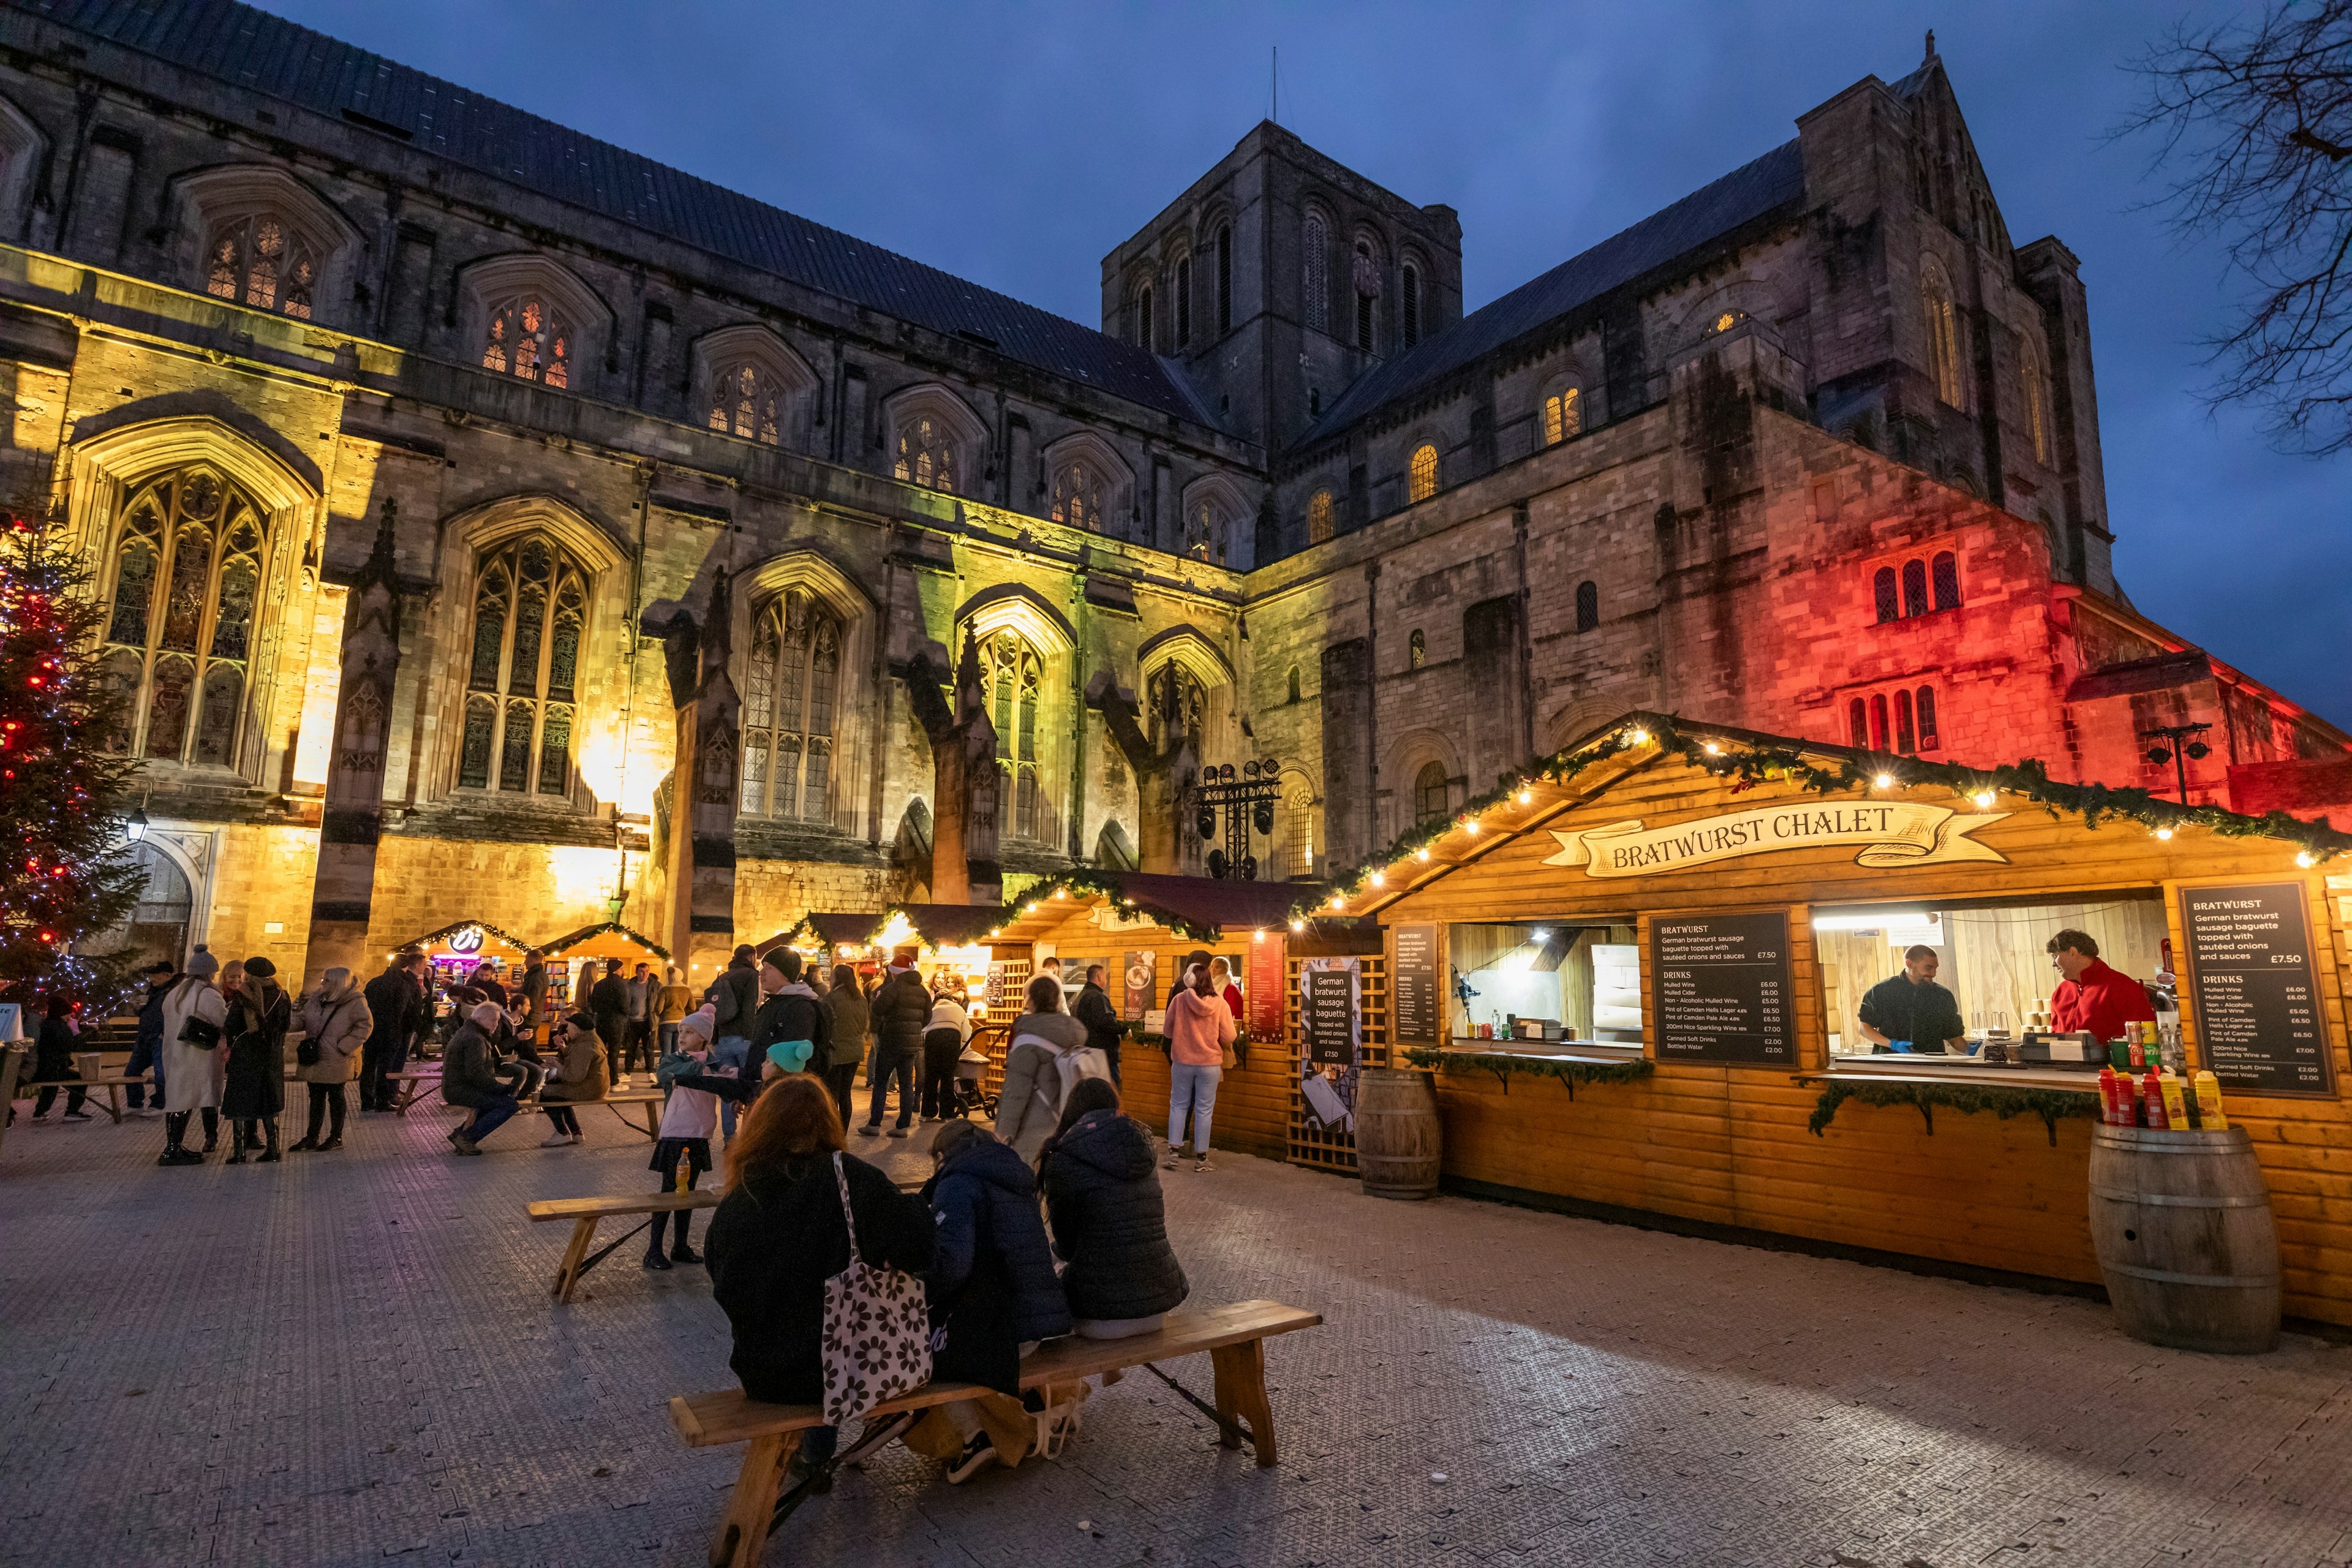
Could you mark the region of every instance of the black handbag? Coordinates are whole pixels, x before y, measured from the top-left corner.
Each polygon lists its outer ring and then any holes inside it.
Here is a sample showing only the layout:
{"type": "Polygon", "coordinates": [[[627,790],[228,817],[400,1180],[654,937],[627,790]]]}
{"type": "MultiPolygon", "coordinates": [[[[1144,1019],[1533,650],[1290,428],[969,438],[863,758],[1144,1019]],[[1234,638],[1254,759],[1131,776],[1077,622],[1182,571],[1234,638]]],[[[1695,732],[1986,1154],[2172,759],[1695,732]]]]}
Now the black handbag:
{"type": "Polygon", "coordinates": [[[320,1058],[320,1047],[313,1040],[306,1037],[296,1047],[296,1058],[298,1066],[307,1068],[317,1065],[320,1058]]]}
{"type": "Polygon", "coordinates": [[[192,1044],[201,1048],[211,1049],[221,1044],[223,1036],[222,1028],[192,1013],[184,1021],[179,1035],[179,1042],[192,1044]]]}

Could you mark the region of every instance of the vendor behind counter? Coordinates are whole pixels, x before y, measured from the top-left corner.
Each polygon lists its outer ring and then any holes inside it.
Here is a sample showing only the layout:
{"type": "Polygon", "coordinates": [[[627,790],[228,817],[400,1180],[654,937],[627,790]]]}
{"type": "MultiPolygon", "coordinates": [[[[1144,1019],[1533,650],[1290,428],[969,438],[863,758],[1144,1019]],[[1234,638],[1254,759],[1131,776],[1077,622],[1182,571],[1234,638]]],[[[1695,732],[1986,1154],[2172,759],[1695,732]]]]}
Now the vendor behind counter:
{"type": "Polygon", "coordinates": [[[2051,997],[2052,1027],[2061,1032],[2087,1030],[2095,1040],[2104,1042],[2123,1037],[2126,1023],[2158,1021],[2154,1007],[2144,984],[2101,961],[2097,942],[2085,932],[2070,929],[2054,933],[2045,946],[2063,978],[2051,997]]]}
{"type": "Polygon", "coordinates": [[[1965,1043],[1965,1025],[1955,995],[1937,982],[1940,960],[1934,947],[1916,943],[1906,950],[1903,971],[1876,984],[1864,994],[1857,1012],[1863,1033],[1877,1049],[1907,1048],[1935,1052],[1965,1043]]]}

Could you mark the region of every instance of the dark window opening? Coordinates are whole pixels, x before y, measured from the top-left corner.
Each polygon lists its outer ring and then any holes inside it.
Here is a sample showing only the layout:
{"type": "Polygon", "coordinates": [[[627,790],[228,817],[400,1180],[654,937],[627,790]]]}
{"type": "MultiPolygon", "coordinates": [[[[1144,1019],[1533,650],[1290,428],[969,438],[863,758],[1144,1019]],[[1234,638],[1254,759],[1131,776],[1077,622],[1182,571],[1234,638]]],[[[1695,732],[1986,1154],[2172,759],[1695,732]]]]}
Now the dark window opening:
{"type": "Polygon", "coordinates": [[[1883,694],[1870,698],[1871,747],[1874,750],[1883,751],[1886,749],[1888,739],[1888,714],[1886,700],[1883,694]]]}
{"type": "Polygon", "coordinates": [[[1402,270],[1402,344],[1409,348],[1417,342],[1420,333],[1420,277],[1416,268],[1409,265],[1402,270]]]}
{"type": "Polygon", "coordinates": [[[1588,580],[1580,583],[1575,592],[1575,629],[1580,633],[1596,629],[1599,620],[1597,584],[1588,580]]]}
{"type": "Polygon", "coordinates": [[[1864,699],[1857,697],[1851,700],[1848,711],[1849,726],[1849,743],[1856,749],[1867,749],[1869,742],[1869,733],[1866,706],[1864,699]]]}
{"type": "Polygon", "coordinates": [[[1897,589],[1896,573],[1891,568],[1880,568],[1874,574],[1874,583],[1876,619],[1881,625],[1898,619],[1901,613],[1897,589]]]}
{"type": "Polygon", "coordinates": [[[1937,553],[1933,560],[1931,571],[1935,609],[1939,611],[1959,607],[1960,601],[1956,556],[1950,552],[1937,553]]]}
{"type": "Polygon", "coordinates": [[[1929,605],[1926,563],[1915,560],[1905,563],[1902,570],[1902,613],[1906,617],[1928,614],[1929,605]]]}
{"type": "Polygon", "coordinates": [[[1923,752],[1939,750],[1940,746],[1936,701],[1932,689],[1922,685],[1916,691],[1916,713],[1918,749],[1923,752]]]}
{"type": "Polygon", "coordinates": [[[1895,750],[1906,754],[1913,753],[1916,749],[1914,724],[1914,710],[1912,694],[1908,689],[1896,691],[1895,700],[1895,750]]]}
{"type": "Polygon", "coordinates": [[[1233,319],[1232,307],[1232,235],[1230,226],[1219,228],[1216,239],[1216,280],[1218,329],[1221,334],[1231,331],[1233,319]]]}

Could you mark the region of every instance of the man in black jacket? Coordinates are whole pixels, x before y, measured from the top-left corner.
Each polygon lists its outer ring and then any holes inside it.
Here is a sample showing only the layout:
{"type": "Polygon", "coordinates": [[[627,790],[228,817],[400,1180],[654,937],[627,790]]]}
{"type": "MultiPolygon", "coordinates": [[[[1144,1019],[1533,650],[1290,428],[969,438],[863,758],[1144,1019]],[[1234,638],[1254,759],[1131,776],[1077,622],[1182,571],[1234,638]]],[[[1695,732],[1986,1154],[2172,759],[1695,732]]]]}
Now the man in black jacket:
{"type": "Polygon", "coordinates": [[[786,947],[772,950],[762,962],[760,978],[765,995],[755,1016],[751,1039],[754,1068],[765,1063],[770,1046],[796,1040],[811,1042],[813,1048],[805,1070],[815,1070],[821,1077],[828,1061],[831,1038],[830,1016],[822,1001],[805,982],[802,955],[786,947]]]}
{"type": "Polygon", "coordinates": [[[931,1012],[930,994],[915,967],[919,951],[908,946],[895,950],[887,974],[870,1003],[870,1025],[877,1042],[871,1077],[868,1122],[859,1130],[863,1135],[880,1133],[886,1099],[893,1075],[899,1080],[899,1116],[889,1135],[906,1138],[919,1104],[916,1078],[924,1033],[931,1012]]]}
{"type": "Polygon", "coordinates": [[[595,1031],[603,1042],[608,1065],[620,1063],[629,1001],[626,984],[621,977],[622,961],[617,958],[606,959],[604,976],[591,988],[587,1000],[588,1009],[593,1016],[595,1031]]]}
{"type": "Polygon", "coordinates": [[[399,952],[382,973],[364,986],[363,993],[371,1016],[371,1033],[362,1047],[360,1104],[362,1112],[391,1110],[396,1095],[388,1079],[404,1068],[412,1040],[425,1022],[427,1005],[419,973],[425,956],[414,949],[399,952]]]}
{"type": "Polygon", "coordinates": [[[1115,1006],[1109,1002],[1105,985],[1106,967],[1097,963],[1087,968],[1084,985],[1070,1012],[1087,1029],[1088,1047],[1104,1052],[1113,1084],[1120,1082],[1119,1048],[1124,1031],[1115,1006]]]}
{"type": "Polygon", "coordinates": [[[134,1080],[127,1088],[127,1102],[131,1110],[144,1116],[153,1114],[145,1110],[145,1084],[135,1080],[152,1068],[158,1111],[162,1106],[163,1095],[162,1056],[163,1027],[163,999],[180,978],[174,965],[170,961],[157,961],[144,971],[150,989],[140,1008],[132,1054],[123,1074],[134,1080]]]}

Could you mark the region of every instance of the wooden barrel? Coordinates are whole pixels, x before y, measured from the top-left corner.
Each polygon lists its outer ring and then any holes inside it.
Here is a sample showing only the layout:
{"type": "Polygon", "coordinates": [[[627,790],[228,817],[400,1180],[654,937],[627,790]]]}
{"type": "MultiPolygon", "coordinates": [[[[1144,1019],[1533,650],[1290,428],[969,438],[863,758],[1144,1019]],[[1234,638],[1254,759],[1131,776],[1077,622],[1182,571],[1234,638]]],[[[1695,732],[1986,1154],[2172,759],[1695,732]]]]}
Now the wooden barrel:
{"type": "Polygon", "coordinates": [[[1430,1075],[1413,1069],[1364,1068],[1360,1075],[1354,1117],[1357,1161],[1363,1189],[1367,1194],[1401,1199],[1424,1199],[1436,1194],[1439,1184],[1441,1133],[1437,1107],[1430,1075]]]}
{"type": "Polygon", "coordinates": [[[2245,1129],[2159,1131],[2100,1125],[2095,1128],[2089,1168],[2089,1218],[2095,1247],[2117,1318],[2126,1331],[2150,1343],[2224,1353],[2256,1353],[2274,1348],[2281,1321],[2281,1265],[2274,1225],[2265,1184],[2245,1129]]]}

